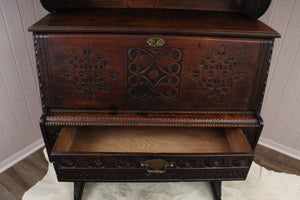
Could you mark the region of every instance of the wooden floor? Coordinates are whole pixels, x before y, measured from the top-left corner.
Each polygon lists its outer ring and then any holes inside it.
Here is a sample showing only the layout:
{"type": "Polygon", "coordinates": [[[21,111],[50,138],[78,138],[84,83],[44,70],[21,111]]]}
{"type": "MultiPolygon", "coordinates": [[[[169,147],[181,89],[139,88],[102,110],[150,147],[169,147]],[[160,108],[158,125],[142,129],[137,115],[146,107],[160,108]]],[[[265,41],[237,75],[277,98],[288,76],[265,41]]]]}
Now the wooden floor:
{"type": "Polygon", "coordinates": [[[300,176],[300,160],[294,159],[284,154],[279,153],[273,150],[260,145],[258,145],[255,152],[255,156],[254,161],[258,164],[270,170],[276,171],[279,172],[283,172],[291,174],[295,174],[300,176]]]}
{"type": "MultiPolygon", "coordinates": [[[[44,157],[42,150],[40,150],[15,165],[0,175],[0,200],[21,200],[24,193],[38,181],[43,178],[47,171],[48,164],[44,157]]],[[[267,168],[268,169],[280,172],[283,172],[300,175],[300,161],[289,157],[285,155],[259,145],[257,148],[255,158],[255,162],[267,168]]]]}
{"type": "Polygon", "coordinates": [[[41,180],[46,173],[48,169],[48,164],[44,157],[42,150],[40,150],[18,163],[4,172],[4,173],[0,174],[0,200],[21,200],[24,193],[26,191],[31,187],[38,181],[41,180]]]}

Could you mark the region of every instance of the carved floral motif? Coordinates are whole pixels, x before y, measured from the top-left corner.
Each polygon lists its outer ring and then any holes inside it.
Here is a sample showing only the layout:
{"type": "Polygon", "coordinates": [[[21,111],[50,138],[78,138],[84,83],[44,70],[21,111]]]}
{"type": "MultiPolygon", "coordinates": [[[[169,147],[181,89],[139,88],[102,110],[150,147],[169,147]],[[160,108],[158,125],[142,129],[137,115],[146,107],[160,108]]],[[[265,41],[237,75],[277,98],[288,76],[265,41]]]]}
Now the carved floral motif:
{"type": "Polygon", "coordinates": [[[105,165],[105,161],[104,163],[103,159],[99,158],[91,158],[87,160],[88,164],[87,162],[88,167],[93,168],[103,168],[105,165]]]}
{"type": "Polygon", "coordinates": [[[69,62],[70,66],[65,69],[64,73],[64,77],[71,81],[73,89],[87,94],[88,98],[91,100],[96,96],[95,91],[99,92],[104,92],[108,91],[110,87],[109,82],[116,79],[116,73],[111,68],[111,64],[108,58],[102,56],[94,53],[91,49],[90,44],[87,44],[87,47],[83,51],[81,55],[73,55],[69,62]]]}
{"type": "Polygon", "coordinates": [[[205,93],[209,92],[208,100],[212,103],[216,103],[217,99],[221,96],[228,93],[235,87],[237,87],[236,83],[240,80],[244,78],[244,74],[236,68],[237,62],[237,58],[229,53],[224,44],[221,44],[218,49],[214,49],[210,53],[206,55],[201,58],[198,67],[193,71],[187,74],[193,80],[196,85],[196,90],[201,93],[205,93]]]}
{"type": "Polygon", "coordinates": [[[181,160],[181,159],[175,162],[175,167],[178,168],[193,168],[195,164],[194,165],[194,160],[181,160]]]}
{"type": "Polygon", "coordinates": [[[206,159],[204,162],[205,167],[224,167],[225,165],[225,160],[222,158],[209,158],[211,159],[206,159]]]}
{"type": "Polygon", "coordinates": [[[63,158],[59,160],[57,164],[61,167],[64,168],[73,168],[77,166],[77,163],[75,162],[76,161],[70,158],[63,158]]]}
{"type": "Polygon", "coordinates": [[[133,159],[123,158],[119,158],[118,160],[117,158],[116,165],[119,168],[134,168],[136,167],[136,163],[138,163],[138,161],[133,159]]]}

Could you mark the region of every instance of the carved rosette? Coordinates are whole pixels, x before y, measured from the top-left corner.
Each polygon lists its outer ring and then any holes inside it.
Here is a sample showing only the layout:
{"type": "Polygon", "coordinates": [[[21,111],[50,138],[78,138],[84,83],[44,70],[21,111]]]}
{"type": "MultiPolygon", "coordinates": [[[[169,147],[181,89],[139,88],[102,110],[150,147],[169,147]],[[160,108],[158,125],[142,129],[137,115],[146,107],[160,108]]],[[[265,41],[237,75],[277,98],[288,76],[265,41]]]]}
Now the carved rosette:
{"type": "Polygon", "coordinates": [[[149,97],[157,98],[169,101],[171,100],[175,100],[180,98],[180,93],[181,75],[183,55],[183,49],[177,48],[171,48],[160,50],[149,50],[137,48],[128,48],[128,67],[127,71],[128,85],[128,92],[127,90],[129,100],[138,100],[149,97]]]}
{"type": "Polygon", "coordinates": [[[118,158],[116,162],[116,166],[119,168],[134,168],[138,165],[136,163],[139,161],[131,159],[125,158],[118,158]]]}
{"type": "Polygon", "coordinates": [[[77,165],[76,161],[74,159],[70,158],[62,158],[57,162],[58,166],[60,166],[62,168],[75,168],[77,165]]]}
{"type": "Polygon", "coordinates": [[[225,160],[222,158],[208,158],[210,159],[206,159],[204,162],[205,166],[208,167],[224,167],[225,165],[225,160]]]}
{"type": "Polygon", "coordinates": [[[204,56],[200,59],[198,67],[193,71],[188,73],[188,77],[192,79],[195,84],[197,92],[205,94],[209,93],[208,98],[211,103],[217,103],[217,99],[222,96],[230,93],[231,89],[238,87],[237,83],[246,76],[240,71],[236,68],[237,64],[238,58],[230,54],[224,44],[221,44],[218,49],[214,49],[208,54],[204,56]]]}
{"type": "Polygon", "coordinates": [[[195,160],[179,160],[175,162],[175,167],[178,168],[193,168],[195,165],[195,160]]]}
{"type": "Polygon", "coordinates": [[[105,92],[109,91],[110,87],[110,82],[116,80],[116,73],[111,68],[111,64],[108,58],[101,55],[96,54],[91,48],[90,44],[87,42],[86,46],[81,55],[73,55],[69,61],[69,65],[64,71],[64,77],[71,82],[73,90],[84,92],[88,97],[91,101],[96,95],[97,92],[105,92]]]}
{"type": "MultiPolygon", "coordinates": [[[[160,158],[164,160],[167,159],[169,163],[174,163],[174,167],[170,167],[173,169],[199,169],[220,168],[243,167],[250,167],[253,158],[250,156],[243,157],[239,156],[220,157],[210,156],[209,157],[197,158],[186,159],[180,158],[176,159],[160,158]]],[[[145,169],[140,165],[147,160],[160,160],[154,157],[145,158],[135,157],[131,158],[127,157],[122,157],[116,158],[109,162],[112,164],[107,165],[103,157],[87,158],[89,159],[65,157],[67,158],[59,159],[55,162],[61,167],[68,168],[78,167],[79,168],[101,168],[106,169],[110,168],[129,169],[145,169]]]]}
{"type": "Polygon", "coordinates": [[[103,168],[105,167],[105,163],[102,158],[90,158],[87,160],[87,164],[89,168],[103,168]]]}

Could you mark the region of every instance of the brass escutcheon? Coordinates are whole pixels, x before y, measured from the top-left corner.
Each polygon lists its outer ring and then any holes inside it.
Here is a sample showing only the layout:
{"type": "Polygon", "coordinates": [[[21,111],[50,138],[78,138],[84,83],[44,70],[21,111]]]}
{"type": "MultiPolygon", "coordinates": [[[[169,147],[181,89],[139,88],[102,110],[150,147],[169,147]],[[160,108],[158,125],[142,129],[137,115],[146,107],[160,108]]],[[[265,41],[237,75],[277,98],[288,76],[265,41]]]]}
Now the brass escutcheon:
{"type": "Polygon", "coordinates": [[[157,48],[157,47],[161,47],[165,45],[165,41],[164,39],[157,36],[153,36],[155,37],[152,37],[147,40],[147,44],[150,46],[157,48]]]}
{"type": "Polygon", "coordinates": [[[167,161],[160,159],[151,159],[153,160],[149,160],[142,162],[141,163],[141,167],[145,167],[147,172],[150,173],[159,173],[161,174],[166,172],[168,166],[169,167],[174,167],[174,163],[172,162],[168,163],[167,161]]]}

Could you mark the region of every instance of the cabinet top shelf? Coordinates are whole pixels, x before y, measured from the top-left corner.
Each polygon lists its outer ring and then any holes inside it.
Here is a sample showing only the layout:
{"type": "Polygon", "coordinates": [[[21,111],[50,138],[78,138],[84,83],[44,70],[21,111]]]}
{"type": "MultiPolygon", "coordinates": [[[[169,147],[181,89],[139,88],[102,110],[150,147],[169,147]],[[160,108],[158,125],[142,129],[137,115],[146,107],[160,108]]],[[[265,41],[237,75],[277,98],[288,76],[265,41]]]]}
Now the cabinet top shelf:
{"type": "Polygon", "coordinates": [[[196,35],[211,36],[253,37],[256,38],[269,38],[280,37],[279,33],[258,20],[254,20],[240,13],[213,11],[174,10],[146,9],[126,9],[97,8],[93,9],[65,9],[53,14],[48,15],[38,22],[29,28],[29,31],[49,33],[54,32],[59,32],[111,33],[151,34],[196,35]]]}

